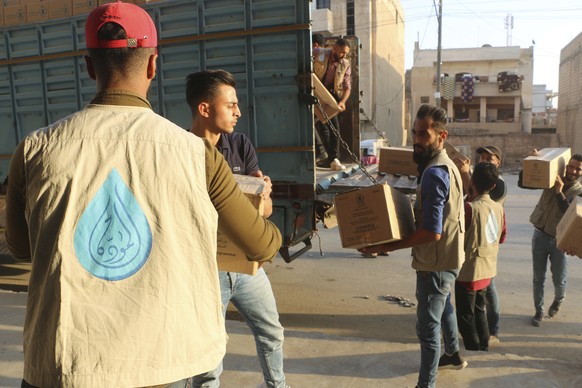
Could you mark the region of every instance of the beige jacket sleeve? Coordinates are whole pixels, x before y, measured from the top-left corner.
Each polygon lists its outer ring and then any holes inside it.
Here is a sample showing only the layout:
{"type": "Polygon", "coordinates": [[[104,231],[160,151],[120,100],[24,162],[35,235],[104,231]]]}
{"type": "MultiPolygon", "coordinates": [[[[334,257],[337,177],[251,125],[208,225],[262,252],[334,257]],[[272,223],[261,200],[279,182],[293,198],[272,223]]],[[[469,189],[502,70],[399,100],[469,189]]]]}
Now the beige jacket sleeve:
{"type": "Polygon", "coordinates": [[[26,191],[24,167],[24,142],[21,142],[14,151],[11,161],[8,177],[8,184],[6,200],[6,230],[5,235],[8,248],[13,257],[18,260],[31,261],[31,252],[29,240],[28,225],[25,217],[26,195],[26,191]]]}
{"type": "Polygon", "coordinates": [[[232,240],[237,246],[245,252],[250,261],[266,261],[272,259],[276,254],[282,243],[282,238],[279,230],[273,223],[263,218],[244,195],[238,186],[227,163],[219,152],[208,142],[204,140],[206,148],[206,166],[208,194],[218,213],[218,229],[232,240]]]}

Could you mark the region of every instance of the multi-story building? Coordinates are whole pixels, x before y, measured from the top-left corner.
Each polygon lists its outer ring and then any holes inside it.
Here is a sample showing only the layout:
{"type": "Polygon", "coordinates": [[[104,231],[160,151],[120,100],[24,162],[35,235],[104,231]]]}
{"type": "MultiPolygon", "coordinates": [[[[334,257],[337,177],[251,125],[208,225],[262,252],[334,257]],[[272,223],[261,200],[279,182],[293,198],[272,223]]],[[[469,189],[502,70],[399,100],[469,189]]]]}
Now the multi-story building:
{"type": "Polygon", "coordinates": [[[399,0],[358,0],[356,5],[356,0],[313,0],[312,7],[313,31],[321,33],[325,36],[334,36],[353,35],[358,37],[360,45],[359,52],[359,68],[355,69],[359,78],[359,90],[353,90],[352,93],[358,93],[360,97],[360,107],[364,113],[360,117],[360,135],[362,139],[370,139],[378,137],[375,129],[384,133],[392,145],[403,145],[406,141],[406,133],[404,129],[404,15],[399,0]]]}
{"type": "Polygon", "coordinates": [[[559,75],[558,112],[558,127],[557,131],[561,141],[568,145],[577,153],[582,153],[582,131],[579,124],[582,123],[582,33],[581,33],[561,50],[560,60],[559,75]]]}
{"type": "MultiPolygon", "coordinates": [[[[533,47],[523,49],[519,47],[493,47],[486,45],[479,48],[441,49],[441,68],[440,87],[441,107],[446,108],[451,121],[450,130],[460,133],[510,133],[514,132],[531,133],[532,123],[533,53],[533,47]]],[[[410,112],[416,112],[419,106],[424,103],[435,104],[435,95],[437,84],[436,70],[437,50],[420,50],[416,42],[414,54],[414,62],[411,74],[411,101],[410,112]]]]}

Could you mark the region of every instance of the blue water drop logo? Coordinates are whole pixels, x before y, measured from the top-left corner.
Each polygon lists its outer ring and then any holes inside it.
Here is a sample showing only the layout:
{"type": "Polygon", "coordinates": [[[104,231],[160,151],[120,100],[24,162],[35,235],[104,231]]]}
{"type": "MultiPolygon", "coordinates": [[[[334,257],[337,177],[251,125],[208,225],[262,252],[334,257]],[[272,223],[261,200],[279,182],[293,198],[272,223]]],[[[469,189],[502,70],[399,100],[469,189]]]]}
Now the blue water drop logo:
{"type": "Polygon", "coordinates": [[[116,170],[112,169],[102,186],[84,211],[80,218],[75,231],[74,242],[75,251],[82,266],[90,273],[99,278],[107,280],[120,280],[128,278],[137,272],[146,262],[150,254],[152,243],[152,236],[150,227],[146,217],[139,204],[116,170]]]}

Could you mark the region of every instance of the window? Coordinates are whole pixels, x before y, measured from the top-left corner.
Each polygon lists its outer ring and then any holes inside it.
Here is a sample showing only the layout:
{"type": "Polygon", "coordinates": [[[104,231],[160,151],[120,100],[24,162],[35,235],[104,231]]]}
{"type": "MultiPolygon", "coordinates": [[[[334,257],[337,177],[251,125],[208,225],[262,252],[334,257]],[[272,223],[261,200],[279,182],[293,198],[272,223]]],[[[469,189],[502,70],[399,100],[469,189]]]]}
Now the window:
{"type": "Polygon", "coordinates": [[[316,0],[316,9],[331,9],[330,6],[330,1],[332,0],[316,0]]]}
{"type": "Polygon", "coordinates": [[[355,35],[355,11],[354,0],[347,0],[346,4],[347,26],[347,35],[355,35]]]}
{"type": "Polygon", "coordinates": [[[420,98],[420,102],[423,104],[428,104],[429,102],[429,97],[427,96],[423,96],[420,98]]]}

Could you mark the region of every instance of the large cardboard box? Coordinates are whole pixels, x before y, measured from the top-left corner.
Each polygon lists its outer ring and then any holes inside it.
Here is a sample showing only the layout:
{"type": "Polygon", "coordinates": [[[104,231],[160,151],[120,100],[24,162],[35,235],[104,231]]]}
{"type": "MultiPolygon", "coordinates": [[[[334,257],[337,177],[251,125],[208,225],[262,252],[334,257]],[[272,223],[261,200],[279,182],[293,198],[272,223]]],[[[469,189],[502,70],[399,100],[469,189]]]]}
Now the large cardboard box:
{"type": "Polygon", "coordinates": [[[378,173],[387,173],[401,175],[418,176],[417,165],[413,159],[413,148],[389,147],[386,148],[381,148],[379,154],[379,159],[378,173]]]}
{"type": "Polygon", "coordinates": [[[344,248],[359,248],[399,240],[415,232],[414,219],[410,198],[404,194],[386,184],[369,187],[336,195],[335,204],[341,241],[344,248]]]}
{"type": "Polygon", "coordinates": [[[531,188],[537,188],[544,189],[554,187],[556,175],[564,176],[566,167],[571,156],[571,149],[566,147],[564,148],[545,148],[539,151],[538,155],[525,158],[522,165],[523,169],[523,175],[522,182],[524,186],[531,188]]]}
{"type": "Polygon", "coordinates": [[[565,213],[557,227],[557,232],[556,239],[558,248],[564,251],[574,251],[578,256],[582,256],[582,201],[579,197],[575,197],[565,213]]]}
{"type": "Polygon", "coordinates": [[[53,20],[54,19],[58,19],[65,18],[69,17],[73,15],[72,8],[72,0],[49,0],[49,19],[53,20]]]}
{"type": "Polygon", "coordinates": [[[36,2],[30,2],[26,4],[27,18],[27,23],[32,23],[43,22],[49,20],[49,2],[42,2],[38,1],[36,2]]]}
{"type": "Polygon", "coordinates": [[[24,5],[12,5],[4,7],[4,26],[12,26],[19,25],[27,23],[26,6],[24,5]]]}
{"type": "MultiPolygon", "coordinates": [[[[335,99],[323,85],[316,75],[312,73],[312,84],[314,88],[314,94],[318,99],[323,109],[329,118],[330,119],[342,111],[341,110],[335,99]]],[[[318,120],[324,123],[328,121],[324,119],[324,118],[318,107],[314,105],[314,111],[316,116],[318,120]]]]}
{"type": "MultiPolygon", "coordinates": [[[[225,236],[219,232],[217,240],[217,255],[218,267],[220,271],[233,272],[255,275],[258,269],[259,262],[249,261],[243,251],[225,236]]],[[[242,175],[234,175],[240,188],[258,211],[262,215],[264,211],[264,201],[261,196],[265,186],[265,181],[260,178],[242,175]]]]}

